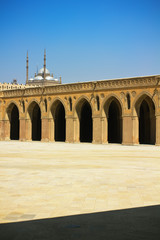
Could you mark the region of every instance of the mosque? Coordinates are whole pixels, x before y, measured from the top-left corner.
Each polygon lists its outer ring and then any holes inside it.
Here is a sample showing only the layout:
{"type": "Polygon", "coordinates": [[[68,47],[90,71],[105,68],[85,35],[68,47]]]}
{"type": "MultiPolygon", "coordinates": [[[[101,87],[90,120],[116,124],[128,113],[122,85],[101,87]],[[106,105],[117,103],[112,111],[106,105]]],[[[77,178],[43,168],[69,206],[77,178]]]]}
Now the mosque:
{"type": "Polygon", "coordinates": [[[62,84],[61,77],[56,80],[46,67],[46,51],[44,54],[44,65],[33,78],[28,79],[28,53],[26,61],[26,85],[6,84],[0,84],[0,140],[39,141],[60,141],[74,143],[84,142],[108,144],[109,143],[116,143],[129,145],[140,144],[153,144],[160,145],[160,75],[107,80],[103,80],[77,83],[62,84]]]}

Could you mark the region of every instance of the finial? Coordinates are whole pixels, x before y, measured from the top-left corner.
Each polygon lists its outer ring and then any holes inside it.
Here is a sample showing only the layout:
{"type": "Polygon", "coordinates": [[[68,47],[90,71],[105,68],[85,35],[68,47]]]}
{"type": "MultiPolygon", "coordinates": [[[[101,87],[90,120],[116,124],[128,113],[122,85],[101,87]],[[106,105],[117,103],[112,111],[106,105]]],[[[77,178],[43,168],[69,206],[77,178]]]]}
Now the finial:
{"type": "Polygon", "coordinates": [[[46,49],[44,49],[44,79],[45,81],[46,71],[46,49]]]}
{"type": "Polygon", "coordinates": [[[26,84],[28,84],[28,67],[29,69],[28,64],[28,51],[27,49],[27,53],[26,64],[26,84]]]}

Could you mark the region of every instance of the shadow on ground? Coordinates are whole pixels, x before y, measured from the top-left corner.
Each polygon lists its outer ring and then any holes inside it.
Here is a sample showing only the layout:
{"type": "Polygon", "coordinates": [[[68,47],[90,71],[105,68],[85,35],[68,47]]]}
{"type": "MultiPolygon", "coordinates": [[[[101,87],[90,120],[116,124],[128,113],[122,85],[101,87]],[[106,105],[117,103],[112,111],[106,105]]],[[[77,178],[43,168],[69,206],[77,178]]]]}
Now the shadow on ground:
{"type": "Polygon", "coordinates": [[[64,239],[65,240],[74,240],[78,239],[87,240],[99,240],[103,239],[114,240],[131,240],[129,239],[138,240],[156,240],[160,239],[160,205],[156,205],[158,206],[153,206],[136,208],[121,210],[102,212],[70,216],[54,218],[12,223],[0,224],[0,240],[47,240],[51,239],[58,240],[64,239]]]}

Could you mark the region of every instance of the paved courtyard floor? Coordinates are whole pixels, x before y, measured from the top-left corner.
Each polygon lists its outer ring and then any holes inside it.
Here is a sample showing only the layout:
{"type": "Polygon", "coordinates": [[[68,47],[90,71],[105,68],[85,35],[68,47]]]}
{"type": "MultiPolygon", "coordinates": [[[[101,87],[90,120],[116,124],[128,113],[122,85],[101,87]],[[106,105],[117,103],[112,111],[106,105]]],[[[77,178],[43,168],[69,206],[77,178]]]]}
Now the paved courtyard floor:
{"type": "MultiPolygon", "coordinates": [[[[76,215],[107,212],[113,210],[122,210],[130,208],[137,208],[145,206],[156,206],[160,204],[160,147],[146,145],[136,146],[124,146],[116,144],[103,145],[82,143],[81,144],[55,143],[29,142],[10,141],[6,142],[0,142],[0,223],[7,223],[47,219],[76,215]]],[[[72,227],[78,228],[78,225],[69,225],[72,227]]]]}

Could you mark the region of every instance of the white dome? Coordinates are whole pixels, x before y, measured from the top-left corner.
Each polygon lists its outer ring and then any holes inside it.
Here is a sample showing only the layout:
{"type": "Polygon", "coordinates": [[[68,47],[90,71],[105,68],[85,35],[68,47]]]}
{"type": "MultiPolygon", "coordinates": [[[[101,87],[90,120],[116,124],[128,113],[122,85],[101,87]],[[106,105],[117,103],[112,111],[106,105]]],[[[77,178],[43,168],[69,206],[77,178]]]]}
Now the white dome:
{"type": "Polygon", "coordinates": [[[44,79],[49,80],[54,80],[54,78],[50,76],[46,76],[46,78],[44,79]]]}
{"type": "MultiPolygon", "coordinates": [[[[44,68],[41,68],[38,72],[38,74],[43,74],[44,72],[44,68]]],[[[50,74],[49,70],[46,68],[45,71],[46,74],[50,74]]]]}
{"type": "Polygon", "coordinates": [[[33,79],[36,80],[43,80],[43,77],[41,76],[37,76],[33,79]]]}

